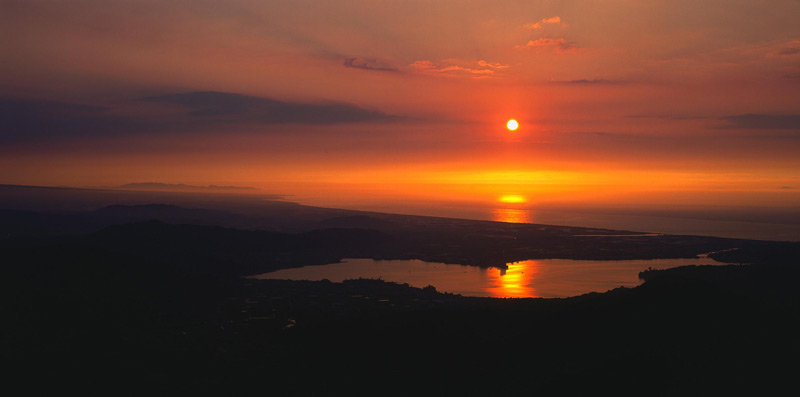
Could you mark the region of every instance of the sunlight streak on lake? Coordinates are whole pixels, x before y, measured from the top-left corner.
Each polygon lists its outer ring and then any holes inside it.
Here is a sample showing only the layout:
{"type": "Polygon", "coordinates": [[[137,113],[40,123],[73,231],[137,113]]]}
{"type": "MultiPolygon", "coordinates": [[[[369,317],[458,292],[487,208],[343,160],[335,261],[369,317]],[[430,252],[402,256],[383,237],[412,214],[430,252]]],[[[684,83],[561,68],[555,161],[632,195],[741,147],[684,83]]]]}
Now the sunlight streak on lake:
{"type": "Polygon", "coordinates": [[[485,270],[488,277],[488,286],[484,289],[490,296],[497,297],[513,297],[522,298],[537,297],[535,288],[536,282],[536,275],[539,271],[539,265],[534,261],[522,261],[508,264],[508,269],[502,269],[492,268],[485,270]]]}

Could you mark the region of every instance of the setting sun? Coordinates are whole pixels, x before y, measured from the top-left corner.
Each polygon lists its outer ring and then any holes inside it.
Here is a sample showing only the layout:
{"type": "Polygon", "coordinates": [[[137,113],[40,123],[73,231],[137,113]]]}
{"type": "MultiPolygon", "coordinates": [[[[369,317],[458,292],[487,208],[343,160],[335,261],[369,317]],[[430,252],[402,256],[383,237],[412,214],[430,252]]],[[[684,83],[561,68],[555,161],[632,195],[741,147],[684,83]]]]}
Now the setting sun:
{"type": "Polygon", "coordinates": [[[516,195],[505,195],[501,197],[497,200],[503,203],[524,203],[527,201],[524,196],[516,195]]]}
{"type": "Polygon", "coordinates": [[[519,125],[517,121],[513,119],[512,119],[508,121],[506,126],[508,130],[513,131],[517,130],[519,126],[519,125]]]}

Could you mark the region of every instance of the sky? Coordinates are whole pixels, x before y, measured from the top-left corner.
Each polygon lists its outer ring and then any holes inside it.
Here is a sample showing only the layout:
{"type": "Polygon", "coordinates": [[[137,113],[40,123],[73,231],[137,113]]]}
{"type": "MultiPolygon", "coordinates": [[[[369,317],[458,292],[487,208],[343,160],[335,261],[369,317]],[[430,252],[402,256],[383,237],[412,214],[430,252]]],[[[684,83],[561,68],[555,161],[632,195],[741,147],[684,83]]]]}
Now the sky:
{"type": "Polygon", "coordinates": [[[0,183],[57,186],[104,187],[140,182],[249,186],[315,204],[340,205],[387,199],[395,202],[456,201],[480,203],[511,202],[589,205],[708,205],[766,207],[800,207],[800,9],[800,0],[655,1],[639,0],[595,1],[469,0],[405,1],[216,1],[0,0],[0,183]],[[504,128],[508,119],[518,119],[520,128],[512,133],[504,128]]]}

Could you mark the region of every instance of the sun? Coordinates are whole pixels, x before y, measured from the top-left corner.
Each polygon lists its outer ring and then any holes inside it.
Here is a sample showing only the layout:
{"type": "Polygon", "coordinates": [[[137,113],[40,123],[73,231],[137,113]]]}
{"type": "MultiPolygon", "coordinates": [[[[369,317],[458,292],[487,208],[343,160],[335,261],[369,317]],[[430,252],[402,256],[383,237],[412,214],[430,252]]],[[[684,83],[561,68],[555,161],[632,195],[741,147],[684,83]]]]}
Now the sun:
{"type": "Polygon", "coordinates": [[[513,119],[512,119],[508,121],[506,125],[507,129],[511,131],[514,131],[518,129],[519,125],[517,121],[513,119]]]}
{"type": "Polygon", "coordinates": [[[511,195],[504,195],[498,198],[498,201],[502,203],[513,204],[517,204],[524,203],[528,200],[523,196],[514,194],[509,194],[511,195]]]}

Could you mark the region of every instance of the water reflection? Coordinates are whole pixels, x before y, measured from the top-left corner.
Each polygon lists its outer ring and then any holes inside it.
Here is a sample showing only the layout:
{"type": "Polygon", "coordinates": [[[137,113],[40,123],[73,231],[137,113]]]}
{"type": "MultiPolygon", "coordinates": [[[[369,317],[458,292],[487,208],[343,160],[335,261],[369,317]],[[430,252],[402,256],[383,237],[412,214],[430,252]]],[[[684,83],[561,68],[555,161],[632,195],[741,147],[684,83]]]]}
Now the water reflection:
{"type": "Polygon", "coordinates": [[[488,296],[497,297],[537,297],[536,291],[534,285],[536,276],[540,271],[541,266],[535,260],[528,261],[509,263],[507,269],[499,269],[495,268],[487,269],[486,273],[488,284],[485,288],[488,296]]]}
{"type": "Polygon", "coordinates": [[[532,223],[531,211],[526,209],[496,208],[492,210],[493,219],[494,221],[512,223],[532,223]]]}
{"type": "Polygon", "coordinates": [[[357,278],[370,278],[408,284],[420,288],[431,284],[440,292],[449,292],[470,296],[511,297],[564,297],[580,295],[590,292],[602,292],[622,286],[633,287],[641,284],[638,273],[649,268],[667,268],[690,265],[721,264],[709,258],[636,260],[599,261],[591,260],[543,259],[508,263],[506,269],[476,267],[427,262],[416,260],[378,260],[359,258],[343,260],[339,263],[284,269],[255,276],[255,278],[271,279],[318,280],[327,279],[334,282],[357,278]]]}

